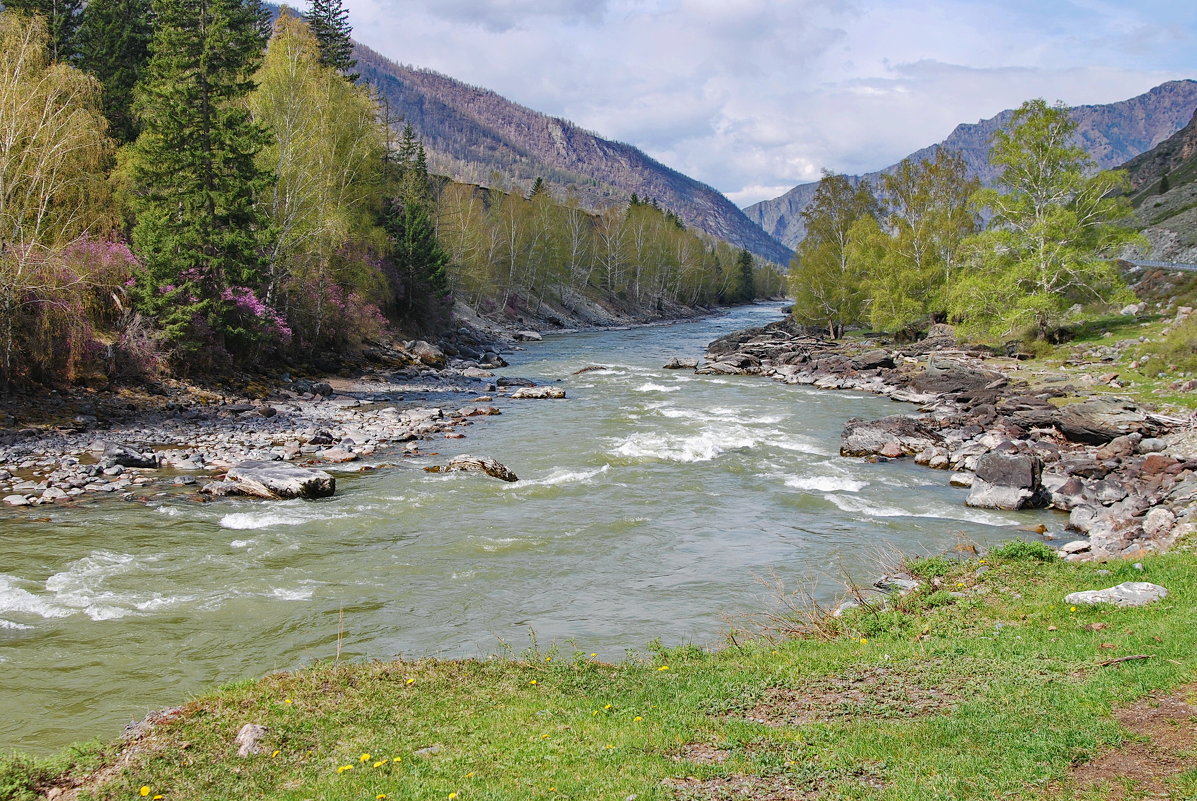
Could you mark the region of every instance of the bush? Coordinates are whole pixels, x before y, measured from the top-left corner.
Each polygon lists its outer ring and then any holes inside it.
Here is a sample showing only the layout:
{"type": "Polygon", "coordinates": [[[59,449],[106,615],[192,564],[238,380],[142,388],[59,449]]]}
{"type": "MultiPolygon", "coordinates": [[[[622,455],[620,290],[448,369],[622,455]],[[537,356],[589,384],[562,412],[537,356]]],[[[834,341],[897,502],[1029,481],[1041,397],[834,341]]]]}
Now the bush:
{"type": "Polygon", "coordinates": [[[1152,357],[1140,368],[1143,373],[1154,376],[1162,372],[1177,373],[1188,373],[1197,372],[1197,314],[1192,314],[1172,327],[1158,342],[1149,343],[1142,348],[1141,353],[1152,357]]]}
{"type": "Polygon", "coordinates": [[[989,556],[995,559],[1018,560],[1035,560],[1043,562],[1050,562],[1057,559],[1057,554],[1051,547],[1043,543],[1014,540],[991,550],[989,556]]]}
{"type": "Polygon", "coordinates": [[[952,567],[952,562],[944,556],[933,556],[914,560],[907,563],[906,568],[911,575],[924,580],[948,575],[952,567]]]}

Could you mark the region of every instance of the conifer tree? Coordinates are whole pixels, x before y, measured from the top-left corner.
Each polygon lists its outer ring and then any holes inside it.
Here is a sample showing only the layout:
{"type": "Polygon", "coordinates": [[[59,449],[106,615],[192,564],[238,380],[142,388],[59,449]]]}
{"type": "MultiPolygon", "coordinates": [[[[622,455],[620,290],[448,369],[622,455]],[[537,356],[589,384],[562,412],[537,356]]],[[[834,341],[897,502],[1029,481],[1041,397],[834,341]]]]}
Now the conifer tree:
{"type": "Polygon", "coordinates": [[[90,0],[83,14],[78,36],[79,65],[99,80],[103,88],[103,108],[110,125],[109,134],[120,143],[128,143],[136,138],[139,128],[134,111],[134,88],[142,76],[149,58],[149,46],[152,35],[150,19],[150,0],[90,0]]]}
{"type": "Polygon", "coordinates": [[[399,192],[385,202],[383,225],[392,241],[392,259],[406,283],[405,311],[411,315],[419,306],[432,307],[449,293],[448,256],[436,237],[432,198],[423,144],[415,138],[413,130],[409,123],[405,128],[398,151],[390,156],[390,161],[395,173],[399,192]]]}
{"type": "Polygon", "coordinates": [[[360,75],[351,72],[358,62],[352,58],[353,44],[351,37],[352,28],[348,23],[348,10],[343,7],[342,0],[312,0],[310,11],[307,17],[309,25],[319,44],[322,63],[340,71],[351,82],[356,82],[360,75]]]}
{"type": "Polygon", "coordinates": [[[51,59],[57,61],[70,61],[76,56],[77,36],[84,0],[3,0],[3,9],[16,11],[29,15],[39,14],[44,17],[49,35],[48,52],[51,59]]]}
{"type": "Polygon", "coordinates": [[[737,264],[739,270],[740,290],[738,300],[751,301],[756,296],[753,271],[754,261],[752,254],[746,249],[742,249],[738,257],[737,264]]]}
{"type": "Polygon", "coordinates": [[[269,140],[264,128],[254,122],[244,100],[253,85],[251,77],[261,59],[268,21],[258,0],[154,0],[155,35],[137,106],[143,130],[133,146],[131,169],[136,219],[132,240],[144,266],[135,291],[142,309],[155,317],[180,354],[193,353],[209,343],[243,356],[266,327],[271,313],[257,297],[262,283],[264,246],[269,234],[267,221],[255,200],[271,180],[255,163],[255,155],[269,140]]]}

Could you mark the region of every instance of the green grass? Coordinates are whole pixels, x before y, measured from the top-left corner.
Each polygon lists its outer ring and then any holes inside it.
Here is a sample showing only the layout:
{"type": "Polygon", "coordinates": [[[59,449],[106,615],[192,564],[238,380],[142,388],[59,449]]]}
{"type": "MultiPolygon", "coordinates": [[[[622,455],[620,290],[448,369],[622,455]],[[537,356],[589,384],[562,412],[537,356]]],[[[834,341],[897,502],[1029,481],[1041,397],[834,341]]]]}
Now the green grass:
{"type": "MultiPolygon", "coordinates": [[[[185,706],[183,715],[158,727],[135,747],[116,745],[59,758],[52,767],[15,760],[0,764],[0,798],[17,798],[62,772],[82,778],[98,763],[113,766],[109,780],[84,792],[84,799],[135,799],[143,786],[166,799],[449,799],[472,800],[740,798],[728,787],[748,783],[758,797],[876,799],[1061,799],[1075,797],[1067,782],[1069,767],[1121,742],[1125,736],[1110,711],[1151,691],[1191,682],[1197,669],[1192,626],[1197,556],[1180,553],[1144,559],[1144,573],[1123,562],[1102,567],[1047,561],[1009,546],[980,561],[921,560],[929,584],[888,609],[858,609],[842,618],[834,638],[751,641],[710,653],[693,647],[658,649],[613,666],[583,652],[531,651],[517,659],[325,665],[231,685],[185,706]],[[1071,608],[1061,601],[1065,593],[1129,580],[1152,580],[1171,589],[1169,598],[1145,609],[1071,608]],[[241,726],[252,721],[269,728],[262,754],[239,760],[231,743],[241,726]],[[718,750],[724,761],[689,761],[697,744],[718,750]],[[1149,659],[1100,668],[1100,661],[1129,654],[1151,654],[1149,659]]],[[[1174,786],[1193,788],[1193,774],[1181,774],[1174,786]]]]}

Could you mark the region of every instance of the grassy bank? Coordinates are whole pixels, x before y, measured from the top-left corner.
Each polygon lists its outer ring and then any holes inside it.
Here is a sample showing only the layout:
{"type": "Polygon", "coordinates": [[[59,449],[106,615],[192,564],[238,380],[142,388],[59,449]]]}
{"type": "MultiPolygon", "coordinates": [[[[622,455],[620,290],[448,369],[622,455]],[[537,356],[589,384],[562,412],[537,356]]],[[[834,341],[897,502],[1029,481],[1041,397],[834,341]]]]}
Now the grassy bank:
{"type": "MultiPolygon", "coordinates": [[[[1100,771],[1086,778],[1075,770],[1136,739],[1111,714],[1150,693],[1175,690],[1196,676],[1192,600],[1197,592],[1197,558],[1185,551],[1144,559],[1142,572],[1129,564],[1091,565],[1039,561],[1040,551],[1022,544],[966,563],[937,558],[912,564],[924,585],[884,610],[864,607],[820,626],[815,634],[736,643],[713,653],[694,648],[658,649],[611,666],[584,652],[532,652],[511,660],[323,665],[232,685],[182,707],[128,741],[70,752],[45,765],[15,758],[0,766],[0,799],[27,798],[77,785],[83,799],[460,799],[878,799],[1111,798],[1100,771]],[[1170,597],[1147,608],[1071,607],[1061,600],[1068,591],[1103,587],[1144,579],[1169,587],[1170,597]],[[258,755],[237,758],[233,739],[247,722],[268,727],[258,755]],[[1150,657],[1102,665],[1125,655],[1150,657]]],[[[1197,795],[1197,771],[1187,770],[1183,755],[1165,781],[1177,798],[1197,795]]]]}

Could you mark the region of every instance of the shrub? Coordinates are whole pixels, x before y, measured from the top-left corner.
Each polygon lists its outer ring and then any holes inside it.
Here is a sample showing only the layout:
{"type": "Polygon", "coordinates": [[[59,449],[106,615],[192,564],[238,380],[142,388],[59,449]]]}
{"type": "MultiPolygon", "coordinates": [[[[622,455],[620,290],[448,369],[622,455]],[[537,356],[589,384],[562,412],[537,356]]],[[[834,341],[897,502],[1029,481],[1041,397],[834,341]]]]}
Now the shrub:
{"type": "Polygon", "coordinates": [[[952,562],[944,556],[936,556],[917,559],[907,563],[906,568],[909,573],[917,578],[928,579],[945,576],[951,571],[952,562]]]}

